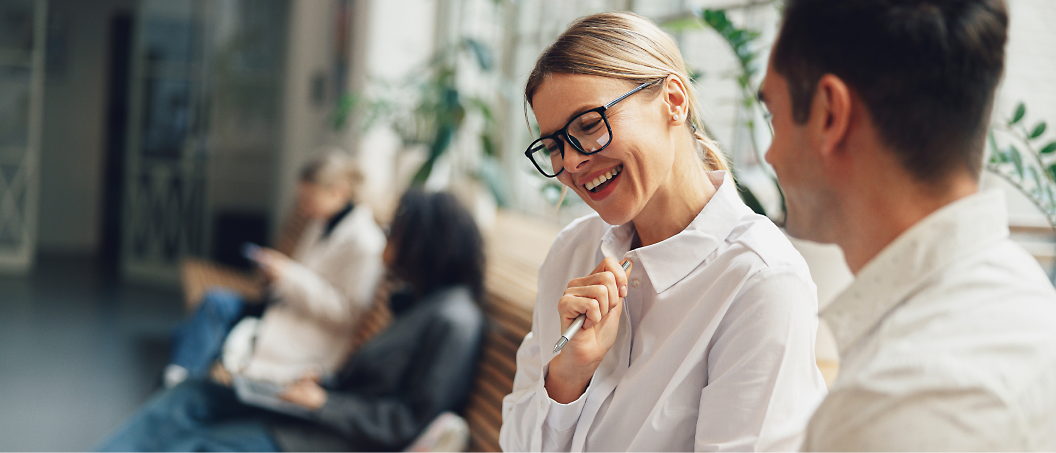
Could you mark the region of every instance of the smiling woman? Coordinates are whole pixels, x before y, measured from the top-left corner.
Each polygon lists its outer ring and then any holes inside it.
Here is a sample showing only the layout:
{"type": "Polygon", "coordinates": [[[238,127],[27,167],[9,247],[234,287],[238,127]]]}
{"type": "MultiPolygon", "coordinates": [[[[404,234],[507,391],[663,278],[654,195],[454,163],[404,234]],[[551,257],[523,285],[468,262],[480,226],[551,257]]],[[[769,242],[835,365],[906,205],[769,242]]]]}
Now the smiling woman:
{"type": "Polygon", "coordinates": [[[500,443],[506,451],[607,450],[797,449],[805,423],[826,390],[814,359],[817,305],[815,288],[803,259],[769,220],[751,212],[738,197],[723,155],[705,133],[697,100],[675,41],[646,19],[630,13],[604,13],[577,20],[539,58],[524,91],[544,134],[525,151],[537,169],[577,193],[596,213],[573,222],[557,237],[541,269],[532,329],[519,348],[513,392],[504,399],[500,443]],[[580,315],[585,317],[581,330],[555,355],[552,345],[580,315]],[[631,261],[628,272],[618,262],[631,261]]]}

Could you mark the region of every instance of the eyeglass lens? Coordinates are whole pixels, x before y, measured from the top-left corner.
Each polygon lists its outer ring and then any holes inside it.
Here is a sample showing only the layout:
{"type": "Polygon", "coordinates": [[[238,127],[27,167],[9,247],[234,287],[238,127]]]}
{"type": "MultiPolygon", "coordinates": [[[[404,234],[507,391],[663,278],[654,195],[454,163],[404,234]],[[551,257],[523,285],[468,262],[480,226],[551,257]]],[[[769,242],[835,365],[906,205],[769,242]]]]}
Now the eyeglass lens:
{"type": "MultiPolygon", "coordinates": [[[[595,111],[589,111],[577,117],[568,125],[565,136],[577,150],[585,154],[590,154],[598,152],[608,144],[611,139],[606,119],[602,113],[595,111]]],[[[539,140],[533,148],[531,155],[533,160],[540,169],[549,176],[555,175],[563,169],[562,142],[549,137],[539,140]]]]}

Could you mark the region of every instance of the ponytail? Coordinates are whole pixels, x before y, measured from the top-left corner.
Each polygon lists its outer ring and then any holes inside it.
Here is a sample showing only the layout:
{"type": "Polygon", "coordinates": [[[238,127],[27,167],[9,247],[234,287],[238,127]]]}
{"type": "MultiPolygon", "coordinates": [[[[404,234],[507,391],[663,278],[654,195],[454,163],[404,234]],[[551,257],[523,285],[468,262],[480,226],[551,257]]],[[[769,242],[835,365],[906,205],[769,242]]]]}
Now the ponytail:
{"type": "Polygon", "coordinates": [[[699,147],[701,158],[704,163],[707,170],[712,171],[730,171],[728,159],[720,149],[715,141],[702,132],[701,127],[694,127],[693,136],[699,147]]]}

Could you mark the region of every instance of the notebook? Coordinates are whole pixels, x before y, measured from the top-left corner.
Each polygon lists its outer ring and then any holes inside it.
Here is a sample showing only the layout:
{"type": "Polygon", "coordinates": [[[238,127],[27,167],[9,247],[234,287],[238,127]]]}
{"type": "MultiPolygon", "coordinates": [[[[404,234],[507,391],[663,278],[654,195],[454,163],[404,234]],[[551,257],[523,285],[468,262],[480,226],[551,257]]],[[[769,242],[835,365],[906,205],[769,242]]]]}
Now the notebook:
{"type": "Polygon", "coordinates": [[[280,395],[285,391],[286,386],[278,383],[248,379],[242,376],[234,376],[232,381],[234,389],[239,400],[246,404],[271,410],[277,412],[304,418],[308,418],[312,414],[312,410],[303,406],[281,399],[280,395]]]}

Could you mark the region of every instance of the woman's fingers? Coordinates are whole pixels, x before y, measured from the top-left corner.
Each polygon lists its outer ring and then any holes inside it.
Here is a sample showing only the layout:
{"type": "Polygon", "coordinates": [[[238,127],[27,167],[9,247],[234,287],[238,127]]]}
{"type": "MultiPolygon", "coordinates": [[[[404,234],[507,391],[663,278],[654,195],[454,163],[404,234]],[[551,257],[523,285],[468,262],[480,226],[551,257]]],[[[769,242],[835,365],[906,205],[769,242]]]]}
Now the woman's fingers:
{"type": "Polygon", "coordinates": [[[630,270],[630,266],[625,272],[621,264],[623,262],[631,262],[628,260],[618,261],[614,258],[610,257],[606,257],[602,261],[594,270],[593,274],[604,273],[610,273],[614,278],[614,291],[618,297],[625,297],[627,293],[627,275],[630,270]]]}
{"type": "Polygon", "coordinates": [[[603,271],[584,277],[575,279],[570,282],[566,294],[570,291],[580,291],[575,294],[581,295],[581,289],[599,287],[604,288],[606,293],[605,300],[608,302],[604,312],[607,312],[620,298],[618,278],[611,272],[607,271],[603,271]]]}
{"type": "Polygon", "coordinates": [[[584,322],[583,328],[588,328],[601,320],[604,315],[600,309],[600,305],[596,299],[593,298],[567,294],[560,299],[558,309],[562,319],[562,331],[568,328],[575,319],[581,314],[585,314],[586,318],[584,322]]]}
{"type": "Polygon", "coordinates": [[[610,297],[611,295],[610,290],[605,284],[593,284],[591,285],[569,288],[565,291],[565,295],[570,295],[595,300],[601,316],[605,316],[612,307],[610,297]]]}
{"type": "MultiPolygon", "coordinates": [[[[588,276],[574,279],[570,281],[565,292],[565,296],[576,296],[569,302],[576,302],[566,306],[567,313],[562,311],[563,323],[563,329],[567,327],[578,314],[582,313],[587,314],[584,329],[589,328],[605,317],[610,310],[614,308],[627,293],[627,276],[630,266],[626,272],[619,262],[610,257],[606,257],[588,276]],[[597,313],[588,312],[589,307],[596,307],[597,313]],[[585,301],[589,298],[592,302],[585,301]]],[[[631,262],[624,260],[629,266],[631,262]]]]}
{"type": "MultiPolygon", "coordinates": [[[[602,323],[601,328],[610,331],[619,324],[603,321],[612,318],[609,313],[621,305],[622,298],[627,295],[627,277],[631,264],[630,260],[623,260],[628,265],[626,272],[621,264],[613,258],[607,257],[587,276],[571,280],[558,304],[558,310],[561,317],[561,328],[563,332],[582,313],[585,317],[582,329],[590,329],[602,323]]],[[[622,310],[618,310],[615,317],[618,319],[622,310]]],[[[606,333],[615,335],[613,331],[606,333]]]]}

